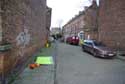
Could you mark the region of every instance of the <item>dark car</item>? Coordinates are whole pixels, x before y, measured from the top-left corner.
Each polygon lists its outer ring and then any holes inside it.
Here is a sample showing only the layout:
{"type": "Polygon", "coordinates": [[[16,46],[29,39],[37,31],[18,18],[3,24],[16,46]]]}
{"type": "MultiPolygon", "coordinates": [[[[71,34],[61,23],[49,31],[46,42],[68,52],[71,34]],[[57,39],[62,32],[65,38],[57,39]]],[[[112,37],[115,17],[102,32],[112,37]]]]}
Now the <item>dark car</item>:
{"type": "Polygon", "coordinates": [[[83,51],[86,51],[91,53],[92,54],[94,55],[92,56],[96,56],[106,58],[111,58],[115,56],[116,56],[116,52],[110,48],[106,47],[105,45],[100,42],[99,42],[92,40],[84,40],[84,44],[82,46],[83,51]]]}
{"type": "Polygon", "coordinates": [[[66,41],[66,42],[70,44],[77,45],[79,44],[79,37],[77,36],[71,36],[67,38],[66,41]]]}

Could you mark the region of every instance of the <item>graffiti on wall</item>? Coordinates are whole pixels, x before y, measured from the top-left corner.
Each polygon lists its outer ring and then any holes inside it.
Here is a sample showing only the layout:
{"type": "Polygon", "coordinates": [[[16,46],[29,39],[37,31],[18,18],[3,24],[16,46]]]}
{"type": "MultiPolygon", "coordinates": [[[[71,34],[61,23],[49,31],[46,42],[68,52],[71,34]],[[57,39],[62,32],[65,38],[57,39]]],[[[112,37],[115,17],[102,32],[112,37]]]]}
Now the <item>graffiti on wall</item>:
{"type": "Polygon", "coordinates": [[[28,29],[24,29],[24,31],[19,33],[19,34],[16,39],[18,47],[19,46],[20,46],[19,55],[22,56],[24,55],[24,48],[29,44],[31,39],[30,35],[28,31],[28,29]]]}

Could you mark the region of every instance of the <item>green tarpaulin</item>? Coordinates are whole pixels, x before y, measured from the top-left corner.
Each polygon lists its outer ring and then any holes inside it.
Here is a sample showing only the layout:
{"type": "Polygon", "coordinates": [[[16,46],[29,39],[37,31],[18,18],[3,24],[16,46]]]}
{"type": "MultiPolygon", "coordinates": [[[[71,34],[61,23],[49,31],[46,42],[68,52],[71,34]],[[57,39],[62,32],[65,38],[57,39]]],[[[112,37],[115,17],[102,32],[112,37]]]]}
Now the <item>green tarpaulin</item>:
{"type": "Polygon", "coordinates": [[[37,56],[36,63],[39,64],[53,64],[53,60],[52,57],[44,56],[39,56],[38,58],[37,56]]]}

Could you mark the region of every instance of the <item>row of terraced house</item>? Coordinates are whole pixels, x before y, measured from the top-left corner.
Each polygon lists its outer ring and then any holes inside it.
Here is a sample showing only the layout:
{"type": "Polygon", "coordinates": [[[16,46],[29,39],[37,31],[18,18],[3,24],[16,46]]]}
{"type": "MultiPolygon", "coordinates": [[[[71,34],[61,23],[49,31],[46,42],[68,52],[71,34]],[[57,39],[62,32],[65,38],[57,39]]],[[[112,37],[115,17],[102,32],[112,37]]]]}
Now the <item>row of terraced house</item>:
{"type": "Polygon", "coordinates": [[[69,36],[78,34],[78,32],[83,31],[84,33],[84,38],[87,39],[92,39],[103,42],[105,44],[110,47],[120,51],[124,53],[125,49],[125,16],[125,1],[123,0],[100,0],[98,6],[96,0],[93,0],[91,5],[88,7],[84,7],[86,8],[82,11],[68,22],[63,26],[63,35],[65,39],[69,36]]]}
{"type": "Polygon", "coordinates": [[[7,84],[11,82],[12,79],[24,69],[24,66],[28,59],[34,55],[34,53],[38,52],[45,44],[48,38],[50,29],[49,31],[49,29],[51,24],[51,8],[47,7],[47,1],[45,0],[0,0],[0,84],[7,84]]]}

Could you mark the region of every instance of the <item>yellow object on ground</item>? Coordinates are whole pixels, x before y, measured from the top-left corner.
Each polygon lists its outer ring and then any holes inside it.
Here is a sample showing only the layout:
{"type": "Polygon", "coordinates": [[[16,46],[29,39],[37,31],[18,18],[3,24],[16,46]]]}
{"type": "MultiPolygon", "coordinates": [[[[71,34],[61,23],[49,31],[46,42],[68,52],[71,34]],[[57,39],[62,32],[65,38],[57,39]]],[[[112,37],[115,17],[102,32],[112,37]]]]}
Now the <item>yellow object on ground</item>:
{"type": "Polygon", "coordinates": [[[84,44],[84,42],[81,38],[80,41],[80,45],[84,44]]]}
{"type": "Polygon", "coordinates": [[[46,43],[45,47],[46,46],[47,49],[49,47],[49,43],[46,43]]]}
{"type": "Polygon", "coordinates": [[[43,57],[37,57],[36,62],[38,64],[53,64],[53,60],[52,57],[43,56],[45,57],[41,56],[43,57]]]}

